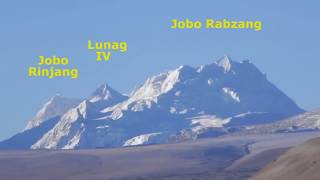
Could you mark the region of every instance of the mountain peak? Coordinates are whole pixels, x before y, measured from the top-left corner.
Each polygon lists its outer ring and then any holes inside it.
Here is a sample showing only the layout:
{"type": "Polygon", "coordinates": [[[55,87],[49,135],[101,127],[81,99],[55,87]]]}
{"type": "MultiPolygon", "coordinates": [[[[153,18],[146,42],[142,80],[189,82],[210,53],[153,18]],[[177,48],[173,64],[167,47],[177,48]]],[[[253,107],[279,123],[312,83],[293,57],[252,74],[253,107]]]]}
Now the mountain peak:
{"type": "Polygon", "coordinates": [[[107,100],[118,97],[122,97],[124,95],[122,95],[118,92],[112,88],[107,84],[105,83],[98,87],[92,94],[90,100],[90,102],[95,102],[103,100],[107,100]]]}
{"type": "Polygon", "coordinates": [[[215,62],[218,66],[223,68],[224,70],[224,72],[229,72],[231,68],[232,62],[232,61],[229,56],[225,55],[225,56],[221,58],[217,61],[215,62]]]}
{"type": "Polygon", "coordinates": [[[196,69],[190,66],[186,65],[181,65],[183,66],[180,66],[176,69],[168,71],[164,73],[159,74],[150,78],[148,78],[142,86],[132,93],[132,97],[138,98],[152,99],[166,93],[167,92],[171,90],[174,86],[180,82],[190,78],[194,77],[196,73],[196,69]]]}
{"type": "Polygon", "coordinates": [[[59,116],[63,114],[69,109],[75,106],[81,102],[82,101],[81,99],[69,98],[64,97],[59,94],[54,95],[56,96],[51,97],[49,101],[45,103],[43,107],[39,110],[34,118],[30,121],[28,123],[25,129],[26,130],[30,129],[34,127],[38,126],[45,121],[46,121],[54,117],[59,116]]]}
{"type": "Polygon", "coordinates": [[[179,66],[176,70],[180,71],[184,71],[190,69],[192,69],[192,67],[187,65],[183,65],[179,66]]]}
{"type": "Polygon", "coordinates": [[[66,97],[60,96],[62,95],[58,93],[56,94],[50,98],[50,99],[46,104],[54,103],[61,100],[68,99],[66,97]]]}

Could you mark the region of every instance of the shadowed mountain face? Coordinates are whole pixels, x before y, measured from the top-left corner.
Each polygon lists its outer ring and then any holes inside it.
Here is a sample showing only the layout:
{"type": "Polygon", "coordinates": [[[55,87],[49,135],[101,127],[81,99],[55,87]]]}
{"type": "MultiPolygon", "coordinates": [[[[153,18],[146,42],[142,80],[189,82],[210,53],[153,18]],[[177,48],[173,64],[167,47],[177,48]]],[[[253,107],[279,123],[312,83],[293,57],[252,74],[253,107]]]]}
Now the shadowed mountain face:
{"type": "Polygon", "coordinates": [[[33,144],[37,142],[42,136],[56,125],[60,118],[59,116],[52,118],[47,120],[43,122],[37,126],[30,129],[24,131],[15,135],[9,139],[1,142],[0,145],[0,149],[28,149],[30,148],[30,144],[33,144]]]}
{"type": "Polygon", "coordinates": [[[303,144],[297,147],[291,149],[275,161],[268,165],[263,169],[255,176],[250,179],[255,180],[271,180],[269,179],[276,180],[319,180],[320,174],[320,138],[316,138],[311,140],[310,140],[303,144]]]}
{"type": "Polygon", "coordinates": [[[73,149],[114,147],[173,142],[221,135],[254,125],[263,123],[272,122],[304,112],[293,101],[267,80],[266,76],[258,70],[256,66],[247,61],[235,62],[226,56],[215,62],[195,68],[188,66],[182,66],[178,68],[152,77],[146,80],[144,84],[131,93],[129,97],[122,95],[107,85],[102,86],[95,90],[91,97],[64,112],[57,123],[34,143],[28,146],[33,149],[73,149]]]}

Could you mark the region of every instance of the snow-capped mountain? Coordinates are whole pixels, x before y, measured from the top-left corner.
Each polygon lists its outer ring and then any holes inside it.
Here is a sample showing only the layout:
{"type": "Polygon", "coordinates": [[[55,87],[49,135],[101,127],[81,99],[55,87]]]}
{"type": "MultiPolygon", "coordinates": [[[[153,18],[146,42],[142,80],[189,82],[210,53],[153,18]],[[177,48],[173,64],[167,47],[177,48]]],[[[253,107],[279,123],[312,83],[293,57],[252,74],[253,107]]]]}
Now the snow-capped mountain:
{"type": "Polygon", "coordinates": [[[238,62],[232,61],[226,56],[215,62],[198,67],[182,66],[176,69],[152,77],[146,80],[144,84],[137,89],[128,97],[122,95],[105,84],[95,91],[92,96],[75,107],[63,114],[55,126],[43,135],[36,143],[32,144],[31,148],[64,149],[114,147],[178,141],[182,139],[190,139],[227,133],[241,127],[275,121],[304,112],[293,101],[267,80],[266,76],[257,69],[258,68],[248,61],[238,62]]]}
{"type": "Polygon", "coordinates": [[[57,94],[54,96],[47,102],[44,105],[37,113],[35,117],[30,121],[29,121],[27,125],[23,131],[4,141],[0,142],[0,148],[9,149],[26,149],[30,148],[32,144],[36,143],[40,138],[56,125],[59,121],[61,116],[70,109],[78,105],[82,100],[74,98],[67,98],[57,94]]]}
{"type": "Polygon", "coordinates": [[[71,109],[63,115],[61,117],[58,123],[39,140],[38,142],[31,146],[31,148],[45,148],[49,149],[53,148],[72,149],[80,146],[90,148],[99,147],[100,140],[101,136],[105,133],[104,131],[107,126],[104,122],[96,120],[103,115],[100,111],[105,107],[111,106],[127,99],[127,97],[119,93],[107,85],[105,84],[95,90],[91,97],[87,100],[82,101],[77,107],[71,109]]]}
{"type": "Polygon", "coordinates": [[[231,61],[227,56],[212,64],[206,65],[195,68],[187,66],[181,66],[177,69],[150,78],[139,88],[138,88],[128,100],[115,106],[106,108],[103,112],[110,115],[106,117],[115,120],[121,118],[123,113],[128,112],[139,112],[148,109],[152,109],[157,106],[161,109],[172,114],[178,114],[189,117],[193,115],[212,114],[222,118],[230,117],[244,113],[272,113],[284,117],[303,112],[296,104],[266,79],[266,76],[259,71],[255,66],[247,61],[238,63],[231,61]]]}
{"type": "Polygon", "coordinates": [[[63,114],[71,108],[77,105],[82,101],[81,99],[69,98],[63,97],[58,94],[54,96],[38,111],[38,112],[34,118],[30,121],[28,123],[25,129],[26,130],[39,126],[39,125],[48,120],[57,116],[59,116],[63,114]]]}

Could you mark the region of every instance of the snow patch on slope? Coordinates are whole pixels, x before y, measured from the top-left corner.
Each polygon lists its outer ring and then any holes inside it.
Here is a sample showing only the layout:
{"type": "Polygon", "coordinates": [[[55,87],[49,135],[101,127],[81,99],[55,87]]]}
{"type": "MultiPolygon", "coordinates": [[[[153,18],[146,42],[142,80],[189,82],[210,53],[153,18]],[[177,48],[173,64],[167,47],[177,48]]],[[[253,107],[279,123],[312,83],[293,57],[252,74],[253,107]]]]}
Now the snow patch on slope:
{"type": "Polygon", "coordinates": [[[132,146],[141,145],[145,144],[149,142],[149,139],[153,137],[162,134],[160,133],[150,133],[148,134],[143,134],[130,139],[126,141],[123,145],[124,147],[128,146],[132,146]]]}
{"type": "Polygon", "coordinates": [[[224,126],[226,124],[230,122],[231,118],[227,118],[223,119],[217,117],[213,115],[201,115],[203,116],[198,116],[190,118],[189,118],[191,121],[191,125],[196,126],[191,129],[196,132],[205,128],[214,128],[212,127],[220,128],[224,126]]]}
{"type": "Polygon", "coordinates": [[[237,92],[236,92],[232,90],[230,89],[232,88],[226,88],[226,87],[222,89],[224,93],[229,95],[231,98],[237,102],[240,102],[240,98],[237,92]]]}

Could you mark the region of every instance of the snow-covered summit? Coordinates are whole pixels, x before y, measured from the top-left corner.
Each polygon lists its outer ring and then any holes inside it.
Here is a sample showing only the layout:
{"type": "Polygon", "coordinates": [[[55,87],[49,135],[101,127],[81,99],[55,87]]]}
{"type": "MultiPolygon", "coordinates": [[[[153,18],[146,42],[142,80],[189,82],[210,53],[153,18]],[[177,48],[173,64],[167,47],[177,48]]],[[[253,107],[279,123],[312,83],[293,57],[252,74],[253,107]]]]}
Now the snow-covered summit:
{"type": "Polygon", "coordinates": [[[138,89],[133,93],[132,92],[132,97],[137,98],[151,99],[158,96],[162,94],[164,94],[171,90],[176,84],[184,80],[185,79],[190,78],[187,76],[191,76],[195,73],[194,71],[195,69],[189,66],[180,66],[179,68],[154,76],[146,80],[146,82],[138,89]]]}
{"type": "Polygon", "coordinates": [[[223,57],[217,61],[215,63],[219,66],[223,68],[224,72],[229,72],[231,68],[231,64],[232,62],[230,58],[231,57],[225,56],[223,57]]]}
{"type": "Polygon", "coordinates": [[[81,102],[81,99],[69,98],[63,97],[59,94],[58,94],[54,96],[46,103],[44,105],[37,113],[34,118],[30,121],[28,123],[25,129],[26,130],[30,129],[34,127],[38,126],[45,121],[57,116],[59,116],[63,114],[71,108],[77,105],[81,102]]]}
{"type": "Polygon", "coordinates": [[[92,94],[90,98],[90,102],[94,103],[100,101],[110,101],[114,99],[118,100],[119,99],[125,99],[126,97],[113,89],[108,85],[107,84],[103,84],[95,90],[92,94]]]}

